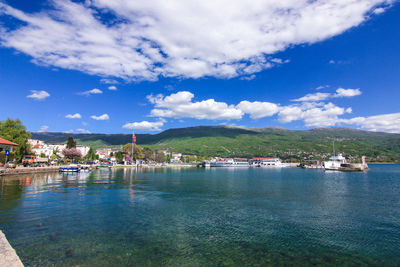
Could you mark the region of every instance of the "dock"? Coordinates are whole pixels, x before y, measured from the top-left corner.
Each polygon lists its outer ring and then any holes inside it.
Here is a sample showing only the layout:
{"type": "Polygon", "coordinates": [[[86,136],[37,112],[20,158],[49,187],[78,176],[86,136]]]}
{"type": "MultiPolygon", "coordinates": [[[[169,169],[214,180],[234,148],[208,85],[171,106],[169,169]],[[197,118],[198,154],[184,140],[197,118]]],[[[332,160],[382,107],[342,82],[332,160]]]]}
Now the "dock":
{"type": "Polygon", "coordinates": [[[5,236],[3,232],[0,230],[0,266],[15,267],[22,267],[24,266],[20,259],[13,248],[11,246],[5,236]]]}
{"type": "Polygon", "coordinates": [[[5,175],[18,174],[22,174],[41,173],[46,172],[59,171],[59,167],[55,166],[50,166],[52,167],[27,167],[7,168],[0,168],[0,176],[5,175]]]}

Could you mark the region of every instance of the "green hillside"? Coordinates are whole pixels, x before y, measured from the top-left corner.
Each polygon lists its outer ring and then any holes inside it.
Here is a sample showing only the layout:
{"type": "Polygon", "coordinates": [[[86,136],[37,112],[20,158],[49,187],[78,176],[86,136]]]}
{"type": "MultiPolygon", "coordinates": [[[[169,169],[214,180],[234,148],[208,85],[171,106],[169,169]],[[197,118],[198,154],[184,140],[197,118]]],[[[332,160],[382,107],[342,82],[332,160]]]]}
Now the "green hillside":
{"type": "MultiPolygon", "coordinates": [[[[246,128],[219,126],[201,126],[195,127],[172,129],[153,135],[147,134],[137,134],[137,144],[154,149],[161,149],[188,154],[207,156],[242,157],[265,156],[277,156],[287,160],[320,159],[327,158],[332,151],[332,142],[335,141],[336,151],[344,153],[354,160],[358,160],[362,155],[366,155],[369,161],[400,162],[400,134],[379,133],[343,128],[326,128],[298,131],[294,131],[276,127],[264,128],[246,128]]],[[[96,147],[107,146],[119,146],[131,142],[131,134],[71,134],[78,142],[96,147]]],[[[70,134],[60,133],[32,133],[32,138],[43,140],[47,142],[64,142],[70,134]]]]}

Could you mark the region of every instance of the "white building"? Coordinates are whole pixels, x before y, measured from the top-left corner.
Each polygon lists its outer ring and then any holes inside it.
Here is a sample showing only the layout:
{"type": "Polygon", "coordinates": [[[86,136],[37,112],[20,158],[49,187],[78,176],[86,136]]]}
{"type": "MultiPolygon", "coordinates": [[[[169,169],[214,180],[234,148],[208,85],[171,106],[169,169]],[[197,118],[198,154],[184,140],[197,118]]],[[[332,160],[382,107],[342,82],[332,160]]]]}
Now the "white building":
{"type": "Polygon", "coordinates": [[[173,163],[180,163],[181,161],[182,154],[180,153],[173,153],[171,154],[171,158],[170,162],[173,163]]]}
{"type": "MultiPolygon", "coordinates": [[[[40,140],[30,139],[29,138],[28,142],[31,146],[32,151],[35,155],[39,156],[43,154],[48,158],[49,158],[55,153],[60,157],[64,157],[62,153],[62,151],[66,148],[66,144],[62,143],[53,143],[47,144],[40,140]]],[[[86,156],[90,148],[91,147],[85,146],[79,146],[75,147],[81,152],[82,156],[82,157],[86,156]]]]}

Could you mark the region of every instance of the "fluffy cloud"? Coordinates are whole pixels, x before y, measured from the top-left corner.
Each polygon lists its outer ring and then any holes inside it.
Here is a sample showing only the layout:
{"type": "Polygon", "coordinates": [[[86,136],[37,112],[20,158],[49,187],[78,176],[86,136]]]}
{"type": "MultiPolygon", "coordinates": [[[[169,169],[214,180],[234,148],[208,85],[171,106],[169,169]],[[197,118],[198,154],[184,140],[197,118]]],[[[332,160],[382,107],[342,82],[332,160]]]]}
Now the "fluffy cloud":
{"type": "Polygon", "coordinates": [[[372,131],[378,131],[394,133],[400,133],[400,113],[393,113],[389,114],[378,115],[367,117],[356,117],[351,119],[345,120],[341,120],[341,122],[347,124],[360,126],[362,129],[372,131]]]}
{"type": "Polygon", "coordinates": [[[117,90],[117,87],[115,86],[109,86],[108,88],[109,90],[113,90],[113,91],[117,90]]]}
{"type": "Polygon", "coordinates": [[[279,106],[276,104],[268,102],[261,102],[257,101],[253,102],[246,101],[242,101],[236,106],[245,113],[249,114],[251,118],[256,119],[271,116],[275,114],[279,111],[279,106]]]}
{"type": "MultiPolygon", "coordinates": [[[[329,98],[348,97],[352,97],[356,96],[361,95],[361,93],[360,89],[350,89],[338,88],[335,94],[327,93],[322,93],[320,92],[308,94],[300,98],[292,100],[292,101],[299,102],[310,102],[321,101],[325,100],[329,98]]],[[[320,87],[316,88],[320,90],[320,87]]]]}
{"type": "Polygon", "coordinates": [[[85,129],[79,128],[75,130],[77,131],[75,132],[81,133],[88,134],[92,133],[90,131],[85,129]]]}
{"type": "Polygon", "coordinates": [[[325,104],[323,103],[304,103],[303,105],[293,106],[289,106],[283,107],[279,113],[279,121],[285,123],[290,122],[296,120],[303,120],[307,127],[325,127],[332,126],[336,125],[339,121],[339,116],[351,112],[351,109],[347,109],[337,106],[332,103],[325,104]]]}
{"type": "Polygon", "coordinates": [[[336,94],[332,96],[335,97],[351,97],[361,95],[361,93],[360,89],[348,89],[340,88],[336,90],[336,94]]]}
{"type": "MultiPolygon", "coordinates": [[[[249,114],[251,118],[256,119],[277,115],[279,122],[284,123],[289,123],[295,121],[303,121],[305,126],[310,127],[326,127],[339,125],[343,124],[354,125],[366,130],[400,133],[400,113],[386,114],[368,117],[357,117],[349,119],[342,118],[344,115],[348,115],[352,113],[352,107],[341,107],[331,103],[323,102],[321,97],[310,98],[316,101],[301,101],[288,105],[281,105],[276,103],[256,101],[252,102],[245,100],[236,105],[232,105],[222,102],[217,102],[213,99],[193,102],[194,94],[187,91],[181,91],[168,96],[158,95],[150,95],[146,97],[154,107],[151,113],[152,117],[185,118],[221,120],[241,119],[244,114],[249,114]]],[[[123,128],[151,131],[159,131],[166,121],[162,120],[154,122],[144,121],[124,124],[123,128]]],[[[351,97],[361,94],[360,89],[348,89],[338,88],[335,94],[328,94],[326,98],[351,97]]]]}
{"type": "Polygon", "coordinates": [[[145,121],[140,122],[126,123],[127,124],[123,125],[123,128],[128,129],[138,130],[149,131],[161,131],[161,127],[163,126],[166,121],[162,119],[158,120],[160,121],[153,122],[145,121]]]}
{"type": "Polygon", "coordinates": [[[51,95],[47,92],[42,90],[43,91],[31,90],[31,94],[26,96],[28,97],[26,98],[32,98],[36,100],[42,100],[50,96],[51,95]]]}
{"type": "Polygon", "coordinates": [[[146,98],[156,107],[151,112],[151,116],[156,117],[181,118],[210,119],[208,120],[222,120],[241,119],[244,113],[238,108],[233,105],[229,105],[223,102],[218,102],[213,99],[210,99],[197,102],[193,102],[192,100],[194,96],[191,92],[186,91],[182,91],[168,96],[159,95],[155,96],[151,95],[146,98]]]}
{"type": "Polygon", "coordinates": [[[323,93],[317,92],[319,93],[307,94],[307,95],[297,99],[291,100],[294,101],[299,102],[314,101],[318,101],[325,100],[330,97],[331,97],[331,94],[329,93],[323,93]]]}
{"type": "Polygon", "coordinates": [[[77,113],[73,114],[68,114],[64,117],[66,118],[71,119],[80,119],[81,118],[81,114],[77,113]]]}
{"type": "Polygon", "coordinates": [[[100,94],[104,93],[99,89],[95,88],[94,89],[78,93],[81,95],[85,95],[88,96],[94,94],[100,94]]]}
{"type": "Polygon", "coordinates": [[[48,130],[49,126],[43,125],[42,127],[41,125],[39,132],[46,132],[48,130]]]}
{"type": "Polygon", "coordinates": [[[104,115],[95,116],[97,115],[92,115],[91,118],[95,120],[109,120],[109,115],[107,114],[102,114],[104,115]]]}
{"type": "Polygon", "coordinates": [[[157,0],[139,1],[121,0],[117,1],[101,0],[84,1],[52,0],[46,10],[36,13],[26,13],[0,2],[0,14],[8,15],[22,22],[8,27],[4,24],[0,26],[0,41],[2,46],[13,48],[31,56],[35,63],[80,71],[105,77],[116,77],[128,80],[156,80],[159,76],[195,78],[206,76],[211,76],[228,78],[242,75],[246,76],[285,62],[270,56],[293,45],[318,42],[339,34],[366,21],[372,12],[381,13],[383,7],[392,1],[380,0],[318,0],[314,1],[298,0],[277,1],[273,0],[246,1],[238,0],[205,1],[187,0],[157,0]]]}
{"type": "Polygon", "coordinates": [[[108,84],[119,84],[119,82],[117,80],[104,78],[100,80],[101,83],[108,84]]]}

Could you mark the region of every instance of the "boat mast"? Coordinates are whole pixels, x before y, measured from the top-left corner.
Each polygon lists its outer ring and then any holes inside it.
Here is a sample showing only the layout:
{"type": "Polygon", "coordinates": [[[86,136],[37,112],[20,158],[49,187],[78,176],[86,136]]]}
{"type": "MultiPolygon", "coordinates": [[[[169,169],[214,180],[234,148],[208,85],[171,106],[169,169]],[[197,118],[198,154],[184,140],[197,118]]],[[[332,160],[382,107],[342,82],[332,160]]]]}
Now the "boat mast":
{"type": "Polygon", "coordinates": [[[335,151],[335,143],[333,139],[333,155],[336,156],[335,151]]]}

